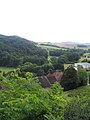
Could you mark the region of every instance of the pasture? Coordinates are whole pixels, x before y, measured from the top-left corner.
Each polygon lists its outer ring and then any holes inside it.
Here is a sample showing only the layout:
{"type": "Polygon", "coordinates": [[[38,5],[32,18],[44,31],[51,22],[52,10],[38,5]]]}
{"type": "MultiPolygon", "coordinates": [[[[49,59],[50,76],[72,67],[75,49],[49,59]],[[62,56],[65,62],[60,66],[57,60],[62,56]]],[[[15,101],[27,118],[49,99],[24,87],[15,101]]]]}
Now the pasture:
{"type": "Polygon", "coordinates": [[[7,72],[14,70],[14,68],[8,67],[0,67],[0,71],[7,72]]]}
{"type": "Polygon", "coordinates": [[[42,45],[38,45],[38,47],[40,47],[44,49],[51,50],[60,50],[62,48],[52,46],[42,45]]]}
{"type": "Polygon", "coordinates": [[[84,61],[85,62],[90,61],[90,58],[86,57],[81,57],[79,60],[79,62],[83,62],[84,61]]]}

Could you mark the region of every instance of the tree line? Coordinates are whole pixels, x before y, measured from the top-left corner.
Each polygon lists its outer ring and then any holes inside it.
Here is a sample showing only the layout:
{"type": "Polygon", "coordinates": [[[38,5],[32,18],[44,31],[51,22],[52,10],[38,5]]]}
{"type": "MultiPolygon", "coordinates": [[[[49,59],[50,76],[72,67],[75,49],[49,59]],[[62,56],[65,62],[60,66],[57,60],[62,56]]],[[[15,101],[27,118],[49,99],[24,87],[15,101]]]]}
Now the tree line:
{"type": "Polygon", "coordinates": [[[73,63],[78,61],[81,57],[82,56],[84,56],[82,55],[90,50],[86,51],[88,50],[78,49],[67,49],[63,50],[65,49],[62,49],[58,50],[51,50],[49,51],[49,55],[52,56],[52,61],[54,57],[55,60],[55,56],[57,60],[57,57],[59,62],[64,64],[65,63],[73,63]]]}

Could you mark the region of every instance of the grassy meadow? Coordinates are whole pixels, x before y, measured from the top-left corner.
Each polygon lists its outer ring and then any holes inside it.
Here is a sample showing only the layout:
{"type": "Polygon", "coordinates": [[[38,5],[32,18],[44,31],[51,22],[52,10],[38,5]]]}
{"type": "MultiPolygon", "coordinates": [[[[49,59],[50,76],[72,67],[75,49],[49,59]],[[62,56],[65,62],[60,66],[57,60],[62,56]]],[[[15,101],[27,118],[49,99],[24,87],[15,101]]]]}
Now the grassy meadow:
{"type": "Polygon", "coordinates": [[[44,49],[51,50],[58,50],[56,49],[60,50],[62,48],[52,46],[42,45],[38,45],[38,47],[40,47],[44,49]]]}
{"type": "Polygon", "coordinates": [[[90,53],[85,53],[79,60],[79,62],[86,61],[84,60],[90,61],[90,53]]]}
{"type": "Polygon", "coordinates": [[[7,72],[14,70],[14,68],[8,67],[0,67],[0,71],[7,72]]]}

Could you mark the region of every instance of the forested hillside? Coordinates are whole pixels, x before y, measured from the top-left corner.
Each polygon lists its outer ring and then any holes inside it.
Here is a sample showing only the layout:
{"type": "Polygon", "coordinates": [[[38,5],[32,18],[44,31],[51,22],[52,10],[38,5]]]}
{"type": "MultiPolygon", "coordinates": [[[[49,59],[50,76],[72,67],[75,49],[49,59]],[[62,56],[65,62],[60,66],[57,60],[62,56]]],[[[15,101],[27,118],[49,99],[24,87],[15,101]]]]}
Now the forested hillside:
{"type": "Polygon", "coordinates": [[[19,65],[24,64],[22,63],[29,62],[34,63],[40,65],[45,64],[43,63],[47,61],[48,54],[47,51],[36,46],[35,47],[35,43],[31,41],[25,39],[17,36],[8,36],[0,35],[0,66],[3,66],[16,67],[19,65]]]}
{"type": "MultiPolygon", "coordinates": [[[[45,49],[38,47],[37,47],[36,43],[33,42],[17,36],[8,36],[0,35],[0,68],[1,66],[0,75],[0,120],[90,120],[90,84],[90,69],[77,68],[77,69],[74,68],[73,63],[78,62],[79,62],[80,59],[84,58],[82,62],[90,62],[88,59],[90,58],[90,49],[86,50],[82,49],[45,49]],[[44,89],[41,84],[40,79],[43,75],[46,78],[47,74],[49,74],[49,77],[52,82],[54,77],[55,81],[51,84],[50,85],[48,89],[44,89]],[[56,74],[56,76],[51,76],[54,75],[55,71],[57,72],[55,73],[62,73],[62,75],[57,81],[56,77],[60,74],[56,74]],[[64,64],[69,64],[68,68],[64,68],[64,64]],[[8,67],[12,67],[10,71],[6,72],[6,68],[10,69],[8,67]],[[5,69],[4,71],[1,69],[5,69]],[[86,86],[87,84],[88,82],[88,86],[86,86]]],[[[47,79],[43,79],[43,80],[47,80],[47,79]]]]}

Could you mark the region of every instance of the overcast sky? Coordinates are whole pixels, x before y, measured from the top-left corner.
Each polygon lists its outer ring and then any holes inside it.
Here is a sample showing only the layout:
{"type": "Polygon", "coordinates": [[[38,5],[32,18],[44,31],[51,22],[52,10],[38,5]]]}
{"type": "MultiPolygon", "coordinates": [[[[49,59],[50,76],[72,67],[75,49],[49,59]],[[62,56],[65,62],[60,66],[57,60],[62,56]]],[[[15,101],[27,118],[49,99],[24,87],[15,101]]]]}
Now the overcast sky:
{"type": "Polygon", "coordinates": [[[90,0],[0,0],[0,34],[9,35],[17,35],[26,38],[30,40],[41,42],[45,41],[48,42],[62,42],[66,41],[83,42],[89,42],[90,44],[90,0]]]}

